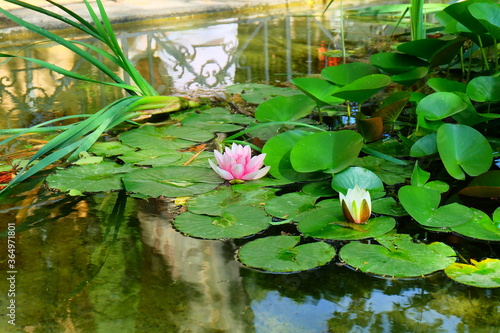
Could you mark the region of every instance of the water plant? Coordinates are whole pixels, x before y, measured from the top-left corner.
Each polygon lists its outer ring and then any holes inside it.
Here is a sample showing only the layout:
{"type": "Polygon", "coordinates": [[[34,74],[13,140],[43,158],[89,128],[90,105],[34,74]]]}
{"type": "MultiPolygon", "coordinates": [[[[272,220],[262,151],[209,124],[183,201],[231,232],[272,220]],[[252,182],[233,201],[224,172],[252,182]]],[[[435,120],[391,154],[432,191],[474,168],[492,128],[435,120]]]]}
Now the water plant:
{"type": "MultiPolygon", "coordinates": [[[[498,159],[500,143],[498,132],[500,121],[497,40],[500,22],[489,19],[490,11],[500,15],[500,5],[483,0],[452,4],[436,15],[443,24],[444,38],[414,40],[399,44],[394,52],[381,52],[370,56],[369,63],[355,62],[325,68],[319,77],[305,77],[292,80],[297,89],[272,87],[259,84],[233,85],[227,91],[257,105],[254,117],[233,113],[224,108],[207,106],[171,114],[171,124],[159,127],[148,125],[122,132],[115,142],[95,143],[72,138],[70,146],[54,145],[56,157],[63,157],[76,149],[71,157],[82,157],[68,168],[56,171],[46,178],[50,188],[76,195],[109,190],[123,190],[138,198],[161,197],[182,197],[187,209],[176,217],[173,225],[185,235],[214,240],[243,239],[236,258],[245,266],[271,272],[296,272],[326,265],[338,256],[340,263],[366,273],[397,278],[420,277],[440,270],[459,283],[488,288],[500,287],[495,269],[499,261],[497,252],[488,259],[469,257],[447,243],[444,236],[453,233],[468,242],[500,242],[499,171],[493,159],[498,159]],[[224,153],[208,153],[207,144],[227,146],[224,153]],[[87,149],[97,160],[79,154],[87,149]],[[251,158],[251,147],[263,153],[251,158]],[[218,165],[209,160],[215,156],[218,165]]],[[[138,104],[124,104],[123,109],[133,110],[138,104]]],[[[140,103],[142,97],[135,96],[131,103],[140,103]]],[[[85,135],[83,127],[75,135],[85,135]]],[[[108,123],[115,125],[123,116],[108,123]]],[[[30,163],[44,154],[34,155],[30,163]]]]}

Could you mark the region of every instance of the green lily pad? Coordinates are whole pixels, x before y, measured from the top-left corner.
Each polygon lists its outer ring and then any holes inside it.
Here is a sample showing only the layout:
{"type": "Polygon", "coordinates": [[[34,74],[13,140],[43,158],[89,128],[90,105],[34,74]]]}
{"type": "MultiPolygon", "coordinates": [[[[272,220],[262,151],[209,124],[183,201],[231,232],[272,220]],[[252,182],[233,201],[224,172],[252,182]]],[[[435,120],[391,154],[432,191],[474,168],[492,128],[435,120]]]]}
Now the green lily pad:
{"type": "Polygon", "coordinates": [[[465,125],[447,123],[441,126],[437,132],[437,146],[439,154],[446,169],[451,176],[457,179],[465,179],[465,174],[472,176],[477,176],[489,170],[492,164],[493,158],[493,151],[488,141],[480,132],[473,128],[465,125]]]}
{"type": "MultiPolygon", "coordinates": [[[[255,119],[251,117],[245,116],[241,114],[232,114],[228,109],[217,107],[206,110],[204,110],[198,113],[195,112],[186,117],[182,121],[183,125],[196,127],[211,126],[211,128],[222,125],[231,125],[232,127],[227,128],[235,128],[233,124],[242,124],[247,125],[255,122],[255,119]]],[[[224,129],[224,126],[220,127],[224,129]]],[[[223,130],[224,133],[227,130],[223,130]]]]}
{"type": "Polygon", "coordinates": [[[392,231],[396,224],[395,220],[391,217],[384,216],[369,219],[367,223],[361,224],[346,222],[345,218],[343,215],[339,200],[332,201],[332,203],[325,207],[317,208],[306,213],[302,216],[298,224],[299,231],[306,236],[312,237],[318,239],[345,240],[356,240],[376,237],[392,231]]]}
{"type": "Polygon", "coordinates": [[[121,155],[129,151],[134,151],[134,148],[133,148],[118,141],[114,141],[112,142],[99,142],[94,144],[89,150],[89,152],[99,156],[116,156],[121,155]]]}
{"type": "Polygon", "coordinates": [[[325,265],[335,257],[336,253],[335,248],[323,242],[310,243],[298,245],[301,236],[272,236],[254,240],[242,246],[238,252],[238,258],[245,266],[260,269],[271,272],[297,272],[312,269],[316,267],[325,265]]]}
{"type": "Polygon", "coordinates": [[[394,198],[390,197],[383,197],[385,198],[380,198],[372,201],[372,212],[374,213],[392,216],[407,216],[408,214],[402,205],[396,202],[394,198]]]}
{"type": "Polygon", "coordinates": [[[472,218],[474,214],[472,210],[465,206],[455,203],[450,204],[439,207],[441,196],[440,192],[420,186],[404,186],[398,190],[398,196],[401,203],[407,212],[419,223],[425,226],[441,228],[458,226],[467,222],[472,218]]]}
{"type": "Polygon", "coordinates": [[[471,264],[453,263],[444,270],[447,276],[455,281],[463,284],[481,288],[496,288],[500,287],[500,260],[496,259],[488,258],[478,262],[471,258],[471,264]]]}
{"type": "Polygon", "coordinates": [[[219,185],[223,181],[212,169],[200,167],[184,166],[167,166],[165,167],[158,167],[147,169],[142,169],[126,174],[123,180],[126,190],[134,193],[138,193],[152,197],[157,197],[161,196],[170,197],[174,197],[189,196],[210,191],[219,185]]]}
{"type": "Polygon", "coordinates": [[[240,238],[256,234],[264,230],[270,226],[271,219],[264,211],[261,207],[255,207],[248,205],[229,205],[219,216],[211,216],[195,214],[188,211],[180,214],[174,221],[174,227],[183,233],[193,237],[208,239],[219,239],[240,238]]]}
{"type": "Polygon", "coordinates": [[[140,128],[131,130],[120,134],[119,138],[123,143],[133,147],[144,149],[163,148],[167,150],[179,149],[193,145],[193,142],[203,142],[211,140],[214,136],[213,132],[200,129],[196,127],[179,127],[171,125],[166,127],[156,127],[147,125],[140,128]]]}
{"type": "Polygon", "coordinates": [[[260,205],[267,202],[276,196],[274,193],[279,189],[261,188],[246,192],[245,194],[233,191],[231,187],[222,187],[222,188],[198,195],[193,197],[188,200],[187,205],[190,212],[197,214],[214,215],[221,215],[226,208],[231,205],[260,205]]]}
{"type": "Polygon", "coordinates": [[[308,132],[296,130],[292,130],[280,134],[267,141],[263,148],[263,153],[266,153],[265,165],[271,166],[269,173],[274,177],[280,179],[288,179],[292,181],[296,181],[318,179],[324,176],[320,174],[308,173],[299,172],[293,168],[290,159],[291,150],[297,142],[303,138],[312,134],[311,132],[308,132]]]}
{"type": "Polygon", "coordinates": [[[300,90],[294,89],[277,87],[265,84],[249,83],[244,84],[237,84],[226,87],[227,91],[233,94],[240,94],[243,99],[248,102],[258,104],[277,96],[291,96],[303,93],[300,90]]]}
{"type": "Polygon", "coordinates": [[[271,199],[266,203],[265,208],[266,212],[271,215],[277,218],[290,220],[294,220],[299,214],[312,209],[315,207],[314,204],[319,197],[310,196],[300,192],[294,192],[292,193],[288,193],[271,199]]]}
{"type": "Polygon", "coordinates": [[[309,183],[304,185],[302,188],[302,192],[311,196],[320,196],[327,197],[336,195],[337,193],[331,186],[331,181],[329,180],[325,180],[327,181],[322,181],[309,183]]]}
{"type": "Polygon", "coordinates": [[[123,162],[133,164],[139,165],[154,166],[165,166],[175,162],[181,159],[182,155],[181,153],[175,150],[166,150],[162,148],[157,148],[153,149],[148,149],[136,151],[129,151],[124,153],[120,158],[123,162]]]}
{"type": "MultiPolygon", "coordinates": [[[[365,156],[365,157],[357,159],[353,164],[357,166],[362,167],[371,171],[377,175],[384,183],[388,185],[392,185],[400,183],[404,183],[406,179],[410,177],[412,172],[412,166],[410,165],[403,166],[384,160],[384,159],[372,156],[365,156]]],[[[398,146],[401,146],[400,142],[398,146]]]]}
{"type": "Polygon", "coordinates": [[[490,218],[487,214],[477,209],[471,208],[474,214],[473,216],[467,223],[449,228],[454,232],[462,235],[468,237],[482,240],[495,241],[500,241],[500,221],[495,221],[490,218]]]}
{"type": "Polygon", "coordinates": [[[48,176],[47,181],[50,188],[65,192],[72,190],[76,190],[82,192],[98,192],[118,190],[123,189],[122,180],[123,176],[137,169],[130,165],[120,165],[110,162],[103,162],[96,165],[90,165],[74,166],[57,172],[48,176]]]}
{"type": "Polygon", "coordinates": [[[342,247],[339,254],[342,260],[351,266],[364,272],[385,276],[401,277],[399,278],[422,276],[446,268],[456,260],[454,250],[446,244],[440,242],[436,242],[428,244],[420,243],[415,243],[409,235],[401,234],[391,234],[375,238],[380,244],[365,244],[357,242],[352,242],[342,247]]]}
{"type": "Polygon", "coordinates": [[[335,105],[344,102],[344,100],[339,98],[333,97],[332,94],[339,89],[339,87],[329,82],[329,81],[318,78],[310,77],[303,77],[299,78],[294,78],[291,82],[295,85],[306,94],[306,95],[315,100],[318,105],[335,105]]]}
{"type": "Polygon", "coordinates": [[[323,132],[311,134],[300,139],[293,147],[290,153],[290,160],[294,169],[300,172],[311,172],[324,170],[324,172],[335,173],[342,171],[356,160],[363,145],[363,139],[360,134],[352,131],[343,130],[336,132],[323,132]]]}
{"type": "Polygon", "coordinates": [[[304,95],[295,95],[289,97],[281,96],[275,97],[259,105],[255,111],[255,117],[259,122],[280,121],[294,121],[310,114],[316,105],[313,99],[304,95]]]}
{"type": "Polygon", "coordinates": [[[339,192],[343,193],[344,195],[347,194],[348,189],[353,189],[357,184],[361,189],[365,189],[370,192],[371,198],[376,198],[381,197],[385,195],[384,185],[378,176],[373,172],[367,169],[360,167],[350,167],[335,175],[332,180],[332,188],[339,192]]]}

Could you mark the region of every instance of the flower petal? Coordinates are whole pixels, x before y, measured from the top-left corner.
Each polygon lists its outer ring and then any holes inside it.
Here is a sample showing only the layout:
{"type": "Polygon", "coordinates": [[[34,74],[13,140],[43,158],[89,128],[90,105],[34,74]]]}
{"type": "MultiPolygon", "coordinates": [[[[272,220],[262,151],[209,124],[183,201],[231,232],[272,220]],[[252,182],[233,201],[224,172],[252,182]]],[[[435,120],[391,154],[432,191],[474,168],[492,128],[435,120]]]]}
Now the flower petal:
{"type": "Polygon", "coordinates": [[[252,180],[259,179],[266,175],[270,169],[271,167],[269,166],[267,166],[257,171],[244,175],[242,179],[245,180],[252,180]]]}
{"type": "Polygon", "coordinates": [[[225,170],[222,169],[214,163],[209,158],[209,163],[212,168],[219,176],[223,178],[223,179],[230,180],[234,179],[233,175],[229,172],[225,170]]]}

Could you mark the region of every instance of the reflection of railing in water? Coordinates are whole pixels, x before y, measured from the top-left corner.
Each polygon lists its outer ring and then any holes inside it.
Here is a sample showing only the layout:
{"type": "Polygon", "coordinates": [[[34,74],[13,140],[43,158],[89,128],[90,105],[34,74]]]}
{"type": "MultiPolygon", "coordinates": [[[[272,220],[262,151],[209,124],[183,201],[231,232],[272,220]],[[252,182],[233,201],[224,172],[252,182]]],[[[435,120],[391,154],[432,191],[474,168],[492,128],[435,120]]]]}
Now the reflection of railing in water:
{"type": "MultiPolygon", "coordinates": [[[[250,81],[270,81],[274,73],[284,73],[288,80],[292,78],[293,70],[297,71],[297,64],[302,66],[299,70],[308,74],[313,73],[312,63],[317,54],[318,41],[314,41],[313,35],[323,34],[322,40],[327,39],[331,44],[333,36],[316,17],[306,17],[305,29],[292,15],[245,19],[180,31],[165,29],[134,33],[120,32],[118,37],[126,55],[153,84],[162,93],[167,94],[179,91],[222,88],[235,82],[250,81]],[[295,59],[292,49],[295,45],[293,35],[306,34],[307,51],[306,60],[295,59]],[[277,46],[275,42],[282,43],[284,47],[277,46]],[[252,63],[247,62],[251,58],[252,63]]],[[[1,127],[20,126],[30,125],[38,119],[38,114],[51,112],[58,116],[69,114],[94,111],[118,95],[109,88],[104,89],[53,74],[42,68],[27,64],[19,66],[11,65],[0,68],[1,77],[0,86],[3,113],[7,120],[1,127]],[[28,123],[11,124],[8,118],[13,119],[31,118],[28,123]],[[6,82],[7,76],[12,81],[6,82]]],[[[46,45],[31,48],[26,51],[40,54],[50,62],[55,61],[67,69],[81,73],[94,71],[68,51],[59,46],[46,45]]]]}

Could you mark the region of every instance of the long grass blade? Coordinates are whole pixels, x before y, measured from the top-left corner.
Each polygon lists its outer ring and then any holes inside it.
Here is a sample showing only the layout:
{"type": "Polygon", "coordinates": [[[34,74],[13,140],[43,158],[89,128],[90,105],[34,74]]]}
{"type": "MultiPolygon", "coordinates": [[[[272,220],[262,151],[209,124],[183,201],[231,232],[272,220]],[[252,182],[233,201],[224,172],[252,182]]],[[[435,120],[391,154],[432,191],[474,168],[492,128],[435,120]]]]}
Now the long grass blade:
{"type": "Polygon", "coordinates": [[[122,88],[128,91],[140,92],[139,88],[123,83],[110,82],[102,81],[98,81],[76,73],[70,71],[50,63],[38,59],[14,55],[0,53],[0,57],[9,58],[20,58],[34,63],[44,67],[50,70],[69,77],[80,80],[89,82],[94,83],[112,86],[122,88]]]}
{"type": "Polygon", "coordinates": [[[46,9],[42,7],[36,6],[22,1],[14,0],[5,0],[6,2],[14,4],[34,11],[49,17],[51,17],[76,28],[96,38],[100,39],[100,36],[96,32],[95,28],[85,20],[74,12],[63,6],[50,0],[46,0],[46,1],[59,8],[70,15],[78,21],[78,22],[73,21],[63,16],[46,9]],[[77,23],[80,22],[80,24],[77,23]]]}
{"type": "Polygon", "coordinates": [[[77,46],[73,43],[55,34],[19,18],[5,10],[0,8],[0,12],[16,23],[26,28],[63,46],[67,48],[80,56],[89,62],[101,71],[110,77],[114,82],[125,84],[125,82],[117,75],[103,63],[88,53],[77,46]]]}

